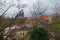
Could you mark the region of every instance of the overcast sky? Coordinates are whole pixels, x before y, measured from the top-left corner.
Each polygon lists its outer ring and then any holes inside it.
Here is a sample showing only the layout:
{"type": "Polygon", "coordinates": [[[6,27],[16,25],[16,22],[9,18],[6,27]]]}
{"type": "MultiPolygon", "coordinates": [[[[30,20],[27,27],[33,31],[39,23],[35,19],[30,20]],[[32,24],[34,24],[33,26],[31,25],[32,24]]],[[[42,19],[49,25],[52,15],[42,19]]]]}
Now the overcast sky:
{"type": "MultiPolygon", "coordinates": [[[[54,8],[54,4],[55,5],[57,1],[55,0],[40,0],[41,3],[42,1],[42,6],[43,4],[46,8],[48,5],[48,10],[45,12],[48,14],[54,13],[53,12],[52,8],[54,8]]],[[[26,4],[27,6],[28,7],[24,8],[24,12],[25,16],[30,16],[30,14],[29,9],[32,8],[33,3],[36,3],[36,0],[20,0],[20,4],[26,4]]],[[[6,12],[7,14],[7,16],[12,16],[16,14],[17,11],[18,13],[18,8],[14,6],[12,7],[6,12]]],[[[0,2],[4,2],[5,1],[7,2],[5,3],[12,4],[12,0],[1,0],[0,2]]],[[[4,5],[6,6],[0,6],[0,8],[2,8],[5,10],[8,6],[9,5],[4,5]]],[[[18,2],[17,1],[17,0],[13,0],[13,2],[16,6],[18,2]]],[[[4,13],[3,12],[2,9],[0,9],[0,14],[4,13]]],[[[60,5],[60,0],[58,1],[59,3],[60,5]]],[[[1,5],[1,3],[0,4],[1,5]]]]}

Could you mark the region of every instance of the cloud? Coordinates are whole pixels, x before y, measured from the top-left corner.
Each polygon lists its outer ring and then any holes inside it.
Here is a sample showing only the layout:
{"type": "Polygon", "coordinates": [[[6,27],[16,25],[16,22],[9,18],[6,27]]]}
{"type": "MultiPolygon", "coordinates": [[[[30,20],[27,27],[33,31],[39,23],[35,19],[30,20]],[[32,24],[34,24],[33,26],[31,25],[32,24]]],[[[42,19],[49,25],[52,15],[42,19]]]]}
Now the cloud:
{"type": "MultiPolygon", "coordinates": [[[[30,8],[32,8],[33,3],[36,3],[37,0],[20,0],[20,2],[21,4],[26,4],[27,6],[26,8],[24,8],[24,13],[25,13],[25,16],[29,16],[30,15],[30,11],[29,10],[30,8]]],[[[52,9],[54,7],[54,4],[56,4],[56,0],[38,0],[38,1],[42,2],[43,8],[44,6],[48,6],[49,9],[48,9],[48,12],[47,13],[49,12],[52,12],[53,13],[52,9]],[[51,10],[49,11],[49,10],[51,10]]],[[[14,12],[17,12],[18,9],[16,7],[13,7],[11,8],[7,11],[7,14],[8,16],[13,16],[13,14],[16,14],[14,12]]],[[[3,1],[6,1],[6,3],[12,4],[12,1],[14,1],[13,4],[17,5],[18,4],[18,1],[17,0],[7,0],[7,1],[6,0],[3,0],[3,1]]],[[[60,1],[57,1],[58,2],[60,3],[60,1]]],[[[0,13],[0,14],[2,14],[0,13]]],[[[2,1],[2,0],[1,0],[2,1]]],[[[7,6],[6,7],[7,7],[7,6]]],[[[5,8],[5,7],[4,7],[5,8]]]]}
{"type": "Polygon", "coordinates": [[[13,17],[18,13],[18,8],[14,6],[12,7],[7,11],[5,16],[8,17],[6,16],[13,17]]]}

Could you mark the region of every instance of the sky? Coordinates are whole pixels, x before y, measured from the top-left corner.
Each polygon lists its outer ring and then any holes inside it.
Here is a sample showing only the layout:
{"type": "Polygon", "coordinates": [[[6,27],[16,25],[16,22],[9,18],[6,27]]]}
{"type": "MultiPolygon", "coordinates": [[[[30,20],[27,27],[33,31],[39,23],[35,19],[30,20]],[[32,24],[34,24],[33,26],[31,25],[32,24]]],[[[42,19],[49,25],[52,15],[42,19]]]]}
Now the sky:
{"type": "MultiPolygon", "coordinates": [[[[60,0],[59,1],[53,0],[38,0],[43,3],[41,4],[45,7],[49,6],[48,7],[48,11],[47,9],[46,14],[49,14],[54,13],[52,9],[53,7],[54,9],[54,5],[55,5],[57,1],[60,5],[60,0]]],[[[25,16],[30,16],[31,15],[29,9],[31,9],[33,4],[36,3],[37,0],[20,0],[20,4],[26,4],[28,6],[24,8],[24,12],[25,16]]],[[[6,12],[8,14],[5,16],[9,16],[10,17],[16,15],[17,11],[18,13],[18,8],[14,6],[12,7],[6,12]]],[[[1,6],[0,8],[2,8],[5,10],[7,8],[9,4],[12,4],[12,0],[1,0],[0,2],[2,2],[6,1],[7,5],[4,6],[1,6]]],[[[17,0],[13,0],[13,4],[17,5],[18,1],[17,3],[17,0]]],[[[4,11],[1,9],[0,9],[0,13],[1,15],[4,11]]]]}

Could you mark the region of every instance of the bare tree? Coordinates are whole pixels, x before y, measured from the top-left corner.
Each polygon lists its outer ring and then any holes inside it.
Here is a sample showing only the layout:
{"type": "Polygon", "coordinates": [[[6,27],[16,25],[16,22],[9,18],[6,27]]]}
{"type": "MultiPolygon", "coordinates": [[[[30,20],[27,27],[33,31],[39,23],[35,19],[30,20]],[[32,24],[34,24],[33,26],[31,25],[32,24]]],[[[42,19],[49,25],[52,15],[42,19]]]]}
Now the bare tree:
{"type": "Polygon", "coordinates": [[[59,0],[54,0],[57,2],[54,4],[54,8],[52,9],[54,13],[54,15],[52,15],[52,23],[51,28],[50,31],[51,29],[54,33],[58,33],[59,35],[59,30],[60,28],[57,27],[60,25],[60,5],[59,0]]]}
{"type": "Polygon", "coordinates": [[[53,10],[54,12],[59,14],[60,12],[60,5],[58,1],[60,0],[56,0],[56,3],[54,5],[54,9],[53,10]]]}
{"type": "Polygon", "coordinates": [[[60,23],[60,4],[57,2],[60,0],[56,0],[56,3],[54,5],[54,9],[53,10],[56,15],[55,17],[54,15],[52,19],[53,23],[60,23]]]}
{"type": "Polygon", "coordinates": [[[42,2],[38,1],[34,4],[33,3],[33,7],[31,11],[32,11],[32,15],[34,15],[35,13],[36,16],[41,15],[45,13],[48,7],[43,7],[42,2]]]}
{"type": "Polygon", "coordinates": [[[36,24],[34,25],[38,26],[39,19],[38,21],[37,17],[38,19],[38,15],[43,15],[46,11],[48,7],[43,7],[41,2],[37,1],[34,5],[33,3],[33,7],[30,11],[33,19],[34,17],[36,20],[36,24]]]}
{"type": "MultiPolygon", "coordinates": [[[[2,27],[2,30],[1,28],[0,33],[6,29],[4,28],[11,27],[15,20],[20,16],[20,11],[27,5],[23,5],[22,8],[19,8],[19,4],[18,6],[14,5],[9,5],[9,6],[4,12],[1,16],[2,18],[4,16],[9,9],[10,8],[13,6],[15,6],[19,9],[17,14],[14,19],[10,21],[11,22],[6,25],[7,26],[2,27]]],[[[6,36],[8,37],[5,38],[5,40],[7,40],[7,38],[8,38],[10,34],[6,36]]],[[[2,21],[0,17],[0,23],[2,21]]],[[[10,33],[12,33],[11,31],[10,33]]]]}

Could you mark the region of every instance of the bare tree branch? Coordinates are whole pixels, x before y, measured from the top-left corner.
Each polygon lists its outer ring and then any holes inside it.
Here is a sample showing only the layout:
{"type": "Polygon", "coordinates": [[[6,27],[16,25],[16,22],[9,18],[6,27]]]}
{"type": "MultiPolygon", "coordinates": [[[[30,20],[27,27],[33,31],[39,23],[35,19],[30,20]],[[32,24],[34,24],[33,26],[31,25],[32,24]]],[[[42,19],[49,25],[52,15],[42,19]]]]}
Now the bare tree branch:
{"type": "Polygon", "coordinates": [[[39,14],[40,15],[41,15],[45,13],[48,8],[49,7],[44,8],[46,7],[42,8],[42,3],[37,2],[37,5],[34,4],[32,10],[30,8],[30,10],[32,17],[36,19],[36,26],[38,26],[38,19],[37,19],[39,14]]]}

